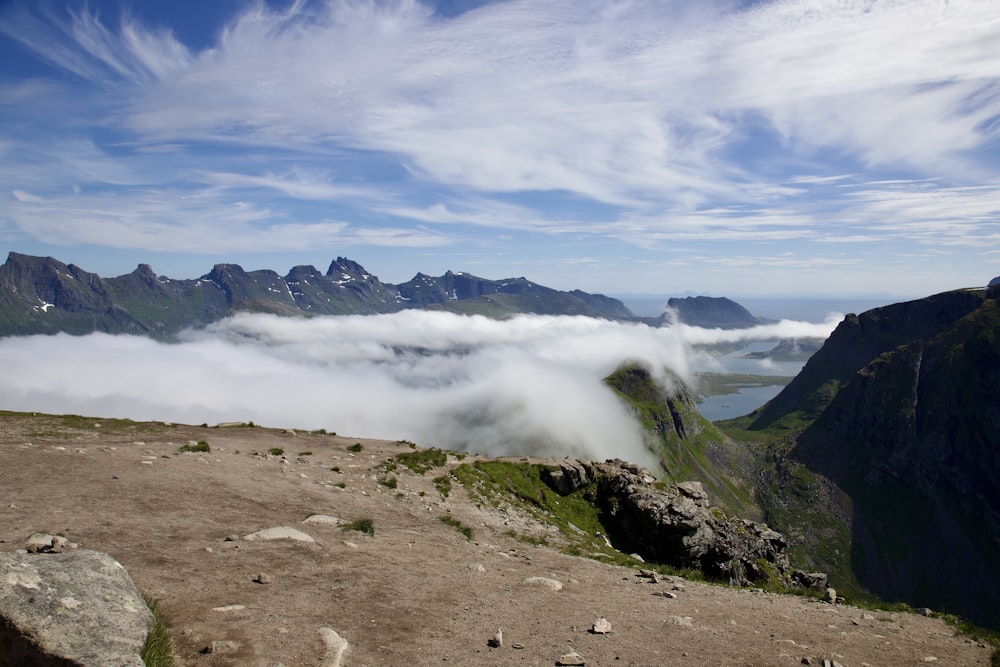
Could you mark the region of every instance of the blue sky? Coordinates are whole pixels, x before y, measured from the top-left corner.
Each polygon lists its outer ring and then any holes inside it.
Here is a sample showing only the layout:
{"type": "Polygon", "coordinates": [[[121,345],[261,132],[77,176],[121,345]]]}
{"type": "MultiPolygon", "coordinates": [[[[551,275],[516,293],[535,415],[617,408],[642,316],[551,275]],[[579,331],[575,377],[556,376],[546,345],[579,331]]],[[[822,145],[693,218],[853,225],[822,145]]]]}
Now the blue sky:
{"type": "Polygon", "coordinates": [[[779,2],[539,0],[457,1],[150,2],[8,0],[0,3],[0,250],[52,256],[106,276],[129,273],[140,261],[173,278],[198,277],[220,261],[285,272],[298,263],[325,268],[338,255],[350,257],[389,283],[452,269],[492,278],[522,275],[551,287],[609,293],[749,295],[920,295],[985,283],[1000,270],[1000,8],[994,0],[791,0],[779,2]]]}

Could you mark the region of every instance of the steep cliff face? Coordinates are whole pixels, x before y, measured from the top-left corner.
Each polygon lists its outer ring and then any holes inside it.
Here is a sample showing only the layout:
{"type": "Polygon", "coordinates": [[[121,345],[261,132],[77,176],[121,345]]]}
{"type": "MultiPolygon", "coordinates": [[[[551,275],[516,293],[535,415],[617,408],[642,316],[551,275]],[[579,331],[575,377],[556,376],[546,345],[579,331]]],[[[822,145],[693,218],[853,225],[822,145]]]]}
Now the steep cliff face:
{"type": "Polygon", "coordinates": [[[985,298],[982,290],[959,290],[871,310],[860,315],[848,314],[822,346],[809,360],[793,381],[776,397],[755,414],[752,428],[765,428],[794,411],[800,411],[805,419],[814,419],[820,415],[843,385],[852,379],[861,369],[881,355],[915,340],[927,339],[940,333],[980,306],[985,298]]]}
{"type": "Polygon", "coordinates": [[[808,515],[824,515],[828,525],[843,524],[846,543],[825,551],[815,536],[803,535],[808,551],[818,556],[817,566],[835,572],[850,572],[861,586],[883,597],[957,613],[993,627],[1000,627],[1000,609],[994,603],[1000,593],[1000,436],[1000,306],[996,299],[1000,289],[950,292],[846,318],[797,379],[755,417],[751,428],[767,433],[791,432],[790,447],[774,456],[766,471],[775,485],[764,500],[770,522],[780,530],[808,515]],[[773,488],[794,489],[797,480],[803,493],[776,493],[773,488]],[[823,496],[845,501],[838,511],[835,502],[818,501],[823,496]]]}

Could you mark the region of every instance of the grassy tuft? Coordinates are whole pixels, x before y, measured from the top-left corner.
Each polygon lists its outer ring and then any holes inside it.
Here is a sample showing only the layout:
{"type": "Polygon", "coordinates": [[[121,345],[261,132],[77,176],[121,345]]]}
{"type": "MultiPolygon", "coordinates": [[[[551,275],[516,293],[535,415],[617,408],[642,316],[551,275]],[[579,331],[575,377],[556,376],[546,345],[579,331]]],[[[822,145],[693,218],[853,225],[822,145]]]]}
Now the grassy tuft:
{"type": "Polygon", "coordinates": [[[398,481],[396,477],[389,475],[390,476],[381,477],[377,478],[377,482],[381,485],[391,489],[396,489],[398,485],[398,481]]]}
{"type": "Polygon", "coordinates": [[[347,446],[347,451],[355,453],[360,453],[364,449],[362,443],[356,443],[348,447],[347,446]]]}
{"type": "Polygon", "coordinates": [[[372,519],[368,518],[362,518],[347,523],[342,526],[343,532],[354,531],[360,532],[374,537],[375,531],[372,519]]]}
{"type": "Polygon", "coordinates": [[[448,514],[443,514],[438,517],[441,522],[453,527],[465,536],[467,540],[473,540],[473,531],[471,527],[465,525],[459,520],[448,514]]]}
{"type": "Polygon", "coordinates": [[[201,452],[205,453],[210,452],[210,447],[208,443],[202,439],[193,444],[186,444],[181,446],[178,451],[179,453],[186,452],[201,452]]]}
{"type": "Polygon", "coordinates": [[[395,460],[417,474],[424,474],[433,468],[444,466],[447,462],[447,454],[442,450],[435,448],[430,448],[425,450],[416,450],[399,454],[395,456],[395,460]]]}
{"type": "Polygon", "coordinates": [[[283,448],[277,447],[273,447],[268,450],[268,453],[274,456],[280,456],[284,454],[284,452],[283,448]]]}
{"type": "Polygon", "coordinates": [[[451,492],[452,486],[450,475],[443,475],[433,479],[434,486],[435,486],[443,498],[447,498],[451,492]]]}
{"type": "Polygon", "coordinates": [[[144,595],[144,600],[152,613],[154,618],[154,627],[147,636],[144,644],[140,652],[140,657],[147,667],[172,667],[175,663],[172,642],[168,632],[166,620],[156,600],[144,595]]]}

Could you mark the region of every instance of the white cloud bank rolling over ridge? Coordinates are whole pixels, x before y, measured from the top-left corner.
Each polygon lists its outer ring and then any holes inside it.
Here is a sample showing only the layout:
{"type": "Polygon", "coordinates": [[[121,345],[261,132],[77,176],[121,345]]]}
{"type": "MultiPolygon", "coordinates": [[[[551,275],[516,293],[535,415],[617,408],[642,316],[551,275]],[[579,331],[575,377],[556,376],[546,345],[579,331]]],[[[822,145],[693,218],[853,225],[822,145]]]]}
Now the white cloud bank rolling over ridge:
{"type": "Polygon", "coordinates": [[[330,430],[349,436],[412,440],[419,444],[494,455],[578,455],[598,459],[618,457],[650,465],[635,419],[602,380],[625,361],[639,361],[654,371],[663,384],[672,381],[665,368],[690,383],[697,372],[718,363],[690,347],[693,342],[811,336],[826,337],[837,323],[832,319],[822,324],[789,322],[737,331],[704,330],[692,327],[654,328],[582,317],[520,316],[503,321],[426,311],[406,311],[389,315],[324,317],[305,320],[257,314],[239,314],[201,330],[185,332],[181,342],[167,344],[142,337],[99,334],[14,337],[0,340],[0,360],[8,380],[0,389],[0,403],[5,409],[191,423],[251,420],[265,426],[330,430]]]}

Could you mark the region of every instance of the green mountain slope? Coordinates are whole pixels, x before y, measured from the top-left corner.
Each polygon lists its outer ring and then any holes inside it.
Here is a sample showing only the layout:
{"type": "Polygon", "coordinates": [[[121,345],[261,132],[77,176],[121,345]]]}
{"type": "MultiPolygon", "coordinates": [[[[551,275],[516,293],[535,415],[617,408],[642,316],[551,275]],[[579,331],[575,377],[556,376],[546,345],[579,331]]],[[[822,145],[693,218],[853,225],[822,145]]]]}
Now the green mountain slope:
{"type": "Polygon", "coordinates": [[[793,553],[830,572],[837,589],[873,593],[884,598],[956,613],[995,628],[1000,626],[1000,609],[995,604],[1000,587],[1000,388],[1000,290],[962,290],[848,316],[785,391],[752,416],[722,424],[725,431],[756,449],[760,462],[758,496],[770,524],[788,535],[793,553]]]}

